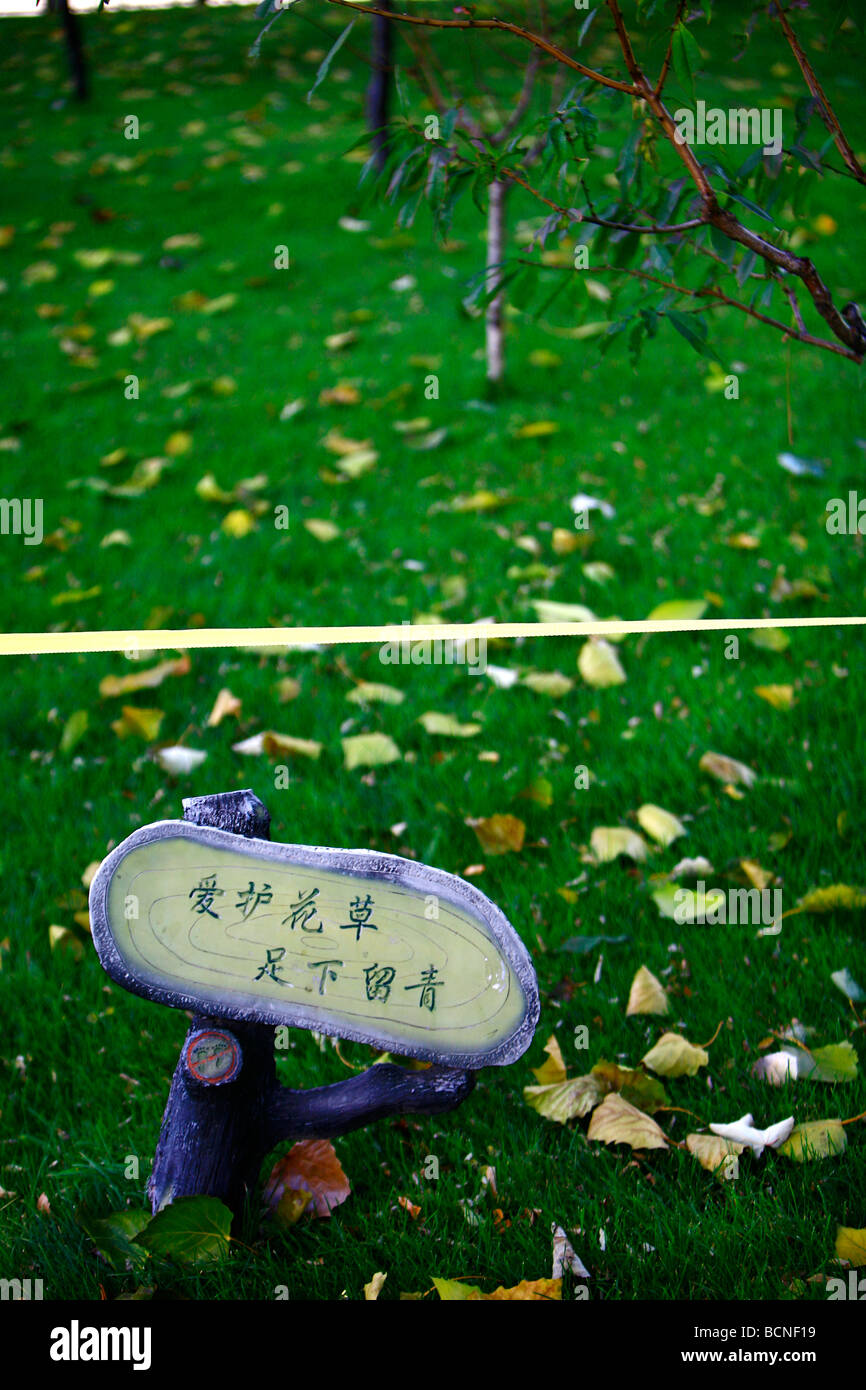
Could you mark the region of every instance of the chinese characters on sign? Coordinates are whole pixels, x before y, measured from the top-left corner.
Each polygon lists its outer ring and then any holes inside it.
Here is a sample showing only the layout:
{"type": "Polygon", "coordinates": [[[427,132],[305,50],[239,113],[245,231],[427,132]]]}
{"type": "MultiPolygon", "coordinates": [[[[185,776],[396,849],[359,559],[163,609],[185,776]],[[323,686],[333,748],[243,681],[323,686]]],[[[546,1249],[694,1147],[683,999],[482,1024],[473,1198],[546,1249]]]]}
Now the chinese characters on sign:
{"type": "MultiPolygon", "coordinates": [[[[416,991],[418,1007],[434,1013],[437,1002],[437,991],[446,986],[434,964],[421,971],[419,980],[396,984],[396,968],[376,963],[363,969],[364,988],[367,1000],[387,1004],[395,987],[409,993],[416,991]]],[[[289,912],[280,922],[292,932],[297,928],[309,934],[320,934],[325,929],[315,900],[320,892],[318,887],[305,891],[299,889],[297,901],[289,905],[289,912]]],[[[376,905],[368,893],[353,897],[347,911],[349,922],[339,924],[339,930],[355,932],[355,942],[360,942],[365,931],[376,932],[379,927],[371,920],[376,905]]],[[[192,913],[221,919],[214,906],[217,898],[225,897],[227,890],[217,885],[217,874],[202,875],[198,884],[189,893],[192,913]]],[[[251,880],[247,889],[239,892],[234,906],[245,921],[253,917],[259,907],[266,907],[272,903],[273,891],[269,882],[258,886],[251,880]]],[[[281,975],[281,965],[286,955],[286,946],[266,947],[264,960],[258,966],[253,981],[268,980],[285,987],[291,983],[281,975]]],[[[328,984],[336,982],[345,963],[342,959],[323,959],[308,963],[308,969],[319,972],[316,982],[319,996],[326,995],[328,984]]]]}

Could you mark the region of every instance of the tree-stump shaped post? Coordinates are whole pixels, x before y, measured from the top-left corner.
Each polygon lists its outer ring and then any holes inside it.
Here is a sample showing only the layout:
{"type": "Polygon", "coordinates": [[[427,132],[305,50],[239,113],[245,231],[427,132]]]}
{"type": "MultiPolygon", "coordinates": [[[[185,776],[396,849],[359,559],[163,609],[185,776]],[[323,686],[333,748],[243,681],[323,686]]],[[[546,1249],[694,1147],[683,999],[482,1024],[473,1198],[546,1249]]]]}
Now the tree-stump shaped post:
{"type": "MultiPolygon", "coordinates": [[[[273,1026],[200,1014],[193,1016],[171,1084],[148,1190],[154,1213],[178,1197],[196,1194],[215,1196],[227,1204],[239,1221],[247,1198],[255,1190],[263,1160],[277,1144],[290,1139],[335,1137],[390,1115],[405,1113],[439,1113],[457,1106],[473,1089],[475,1077],[472,1071],[435,1064],[422,1071],[409,1071],[393,1064],[380,1064],[348,1080],[311,1090],[285,1088],[276,1081],[273,1026]]],[[[261,801],[249,790],[184,800],[184,821],[258,839],[269,839],[270,815],[261,801]]]]}

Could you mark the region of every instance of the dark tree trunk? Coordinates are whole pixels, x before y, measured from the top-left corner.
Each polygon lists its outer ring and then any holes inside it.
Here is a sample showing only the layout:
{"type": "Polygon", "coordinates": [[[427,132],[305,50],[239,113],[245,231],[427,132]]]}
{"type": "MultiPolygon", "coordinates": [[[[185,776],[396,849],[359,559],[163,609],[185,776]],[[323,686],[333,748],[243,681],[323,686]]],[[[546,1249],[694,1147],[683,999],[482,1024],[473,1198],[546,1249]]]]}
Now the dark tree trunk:
{"type": "Polygon", "coordinates": [[[50,8],[61,16],[63,27],[71,80],[76,98],[82,101],[88,100],[89,95],[88,74],[80,25],[78,17],[70,8],[67,0],[53,0],[50,8]]]}
{"type": "MultiPolygon", "coordinates": [[[[392,1064],[379,1064],[346,1081],[308,1090],[285,1088],[276,1081],[273,1026],[196,1016],[192,1021],[172,1081],[148,1189],[154,1213],[177,1198],[197,1194],[216,1196],[232,1209],[238,1227],[247,1197],[255,1190],[264,1156],[285,1139],[331,1138],[390,1115],[405,1113],[441,1113],[459,1104],[474,1089],[475,1073],[439,1065],[413,1072],[392,1064]],[[237,1045],[241,1061],[233,1076],[216,1085],[196,1078],[185,1063],[189,1037],[203,1029],[228,1033],[237,1045]]],[[[270,818],[266,808],[250,790],[185,799],[184,819],[198,825],[208,825],[251,838],[270,839],[270,818]]]]}
{"type": "MultiPolygon", "coordinates": [[[[393,22],[381,15],[373,15],[372,20],[371,61],[372,72],[367,91],[367,126],[372,135],[373,149],[377,156],[377,165],[380,170],[384,168],[386,157],[385,135],[381,128],[387,124],[389,118],[393,45],[393,22]]],[[[390,0],[381,0],[381,8],[391,10],[390,0]]]]}

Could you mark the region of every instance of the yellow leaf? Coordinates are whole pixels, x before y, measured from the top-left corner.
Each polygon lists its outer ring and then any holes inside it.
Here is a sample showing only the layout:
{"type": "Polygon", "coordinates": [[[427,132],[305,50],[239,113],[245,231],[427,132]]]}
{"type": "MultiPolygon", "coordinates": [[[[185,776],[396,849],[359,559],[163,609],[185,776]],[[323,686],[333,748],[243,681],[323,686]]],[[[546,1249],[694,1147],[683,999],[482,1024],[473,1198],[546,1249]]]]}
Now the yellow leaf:
{"type": "Polygon", "coordinates": [[[664,602],[653,609],[648,616],[648,621],[675,620],[681,620],[688,621],[701,619],[706,611],[707,603],[703,600],[673,600],[664,602]]]}
{"type": "Polygon", "coordinates": [[[111,726],[120,739],[135,735],[150,743],[158,737],[164,711],[157,709],[150,709],[128,706],[123,706],[121,712],[121,718],[113,721],[111,726]]]}
{"type": "Polygon", "coordinates": [[[172,235],[164,239],[162,245],[164,250],[171,251],[185,249],[198,249],[202,244],[202,236],[198,233],[185,233],[172,235]]]}
{"type": "Polygon", "coordinates": [[[267,730],[262,736],[262,751],[269,756],[274,756],[286,754],[307,757],[314,760],[319,758],[322,747],[321,742],[287,735],[267,730]]]}
{"type": "Polygon", "coordinates": [[[707,752],[701,758],[699,762],[700,769],[727,784],[734,785],[741,783],[747,787],[751,787],[758,775],[750,768],[737,760],[712,752],[707,752]]]}
{"type": "Polygon", "coordinates": [[[227,513],[222,522],[222,530],[228,535],[235,538],[241,538],[249,534],[254,528],[254,518],[251,512],[245,508],[237,508],[227,513]]]}
{"type": "Polygon", "coordinates": [[[233,293],[227,293],[206,301],[201,307],[200,312],[209,316],[225,312],[234,306],[237,301],[238,296],[233,293]]]}
{"type": "Polygon", "coordinates": [[[676,838],[687,833],[684,825],[672,814],[655,805],[648,803],[639,808],[637,815],[637,819],[642,828],[658,843],[664,846],[671,844],[676,838]]]}
{"type": "Polygon", "coordinates": [[[110,532],[105,535],[100,542],[100,548],[108,548],[117,545],[128,546],[132,546],[132,538],[126,530],[118,529],[110,532]]]}
{"type": "Polygon", "coordinates": [[[648,1014],[663,1015],[670,1012],[670,1003],[663,987],[660,982],[645,966],[641,966],[633,979],[626,1012],[626,1016],[632,1016],[636,1014],[648,1014]]]}
{"type": "Polygon", "coordinates": [[[559,426],[557,422],[543,420],[529,423],[515,430],[515,438],[535,438],[549,436],[559,431],[559,426]]]}
{"type": "Polygon", "coordinates": [[[387,1278],[387,1273],[383,1272],[376,1272],[370,1281],[364,1285],[364,1297],[365,1301],[376,1301],[387,1278]]]}
{"type": "Polygon", "coordinates": [[[642,1064],[660,1075],[674,1077],[685,1075],[694,1076],[699,1068],[708,1064],[709,1056],[704,1049],[689,1042],[681,1035],[670,1032],[666,1032],[642,1059],[642,1064]]]}
{"type": "Polygon", "coordinates": [[[92,282],[90,286],[88,292],[91,297],[102,297],[112,292],[115,287],[115,282],[110,279],[103,279],[92,282]]]}
{"type": "Polygon", "coordinates": [[[774,875],[768,871],[764,870],[758,862],[753,860],[740,860],[740,866],[749,881],[755,888],[762,890],[766,888],[772,883],[774,875]]]}
{"type": "Polygon", "coordinates": [[[585,623],[598,621],[593,611],[583,605],[574,603],[565,603],[549,600],[536,600],[533,604],[539,623],[585,623]]]}
{"type": "Polygon", "coordinates": [[[483,849],[487,854],[494,855],[504,854],[511,851],[518,852],[523,848],[525,833],[525,824],[519,819],[509,814],[495,814],[489,818],[468,819],[467,824],[474,830],[483,849]]]}
{"type": "Polygon", "coordinates": [[[522,683],[535,692],[546,695],[552,698],[559,698],[572,690],[574,683],[571,679],[558,672],[531,672],[523,678],[522,683]]]}
{"type": "Polygon", "coordinates": [[[190,451],[193,446],[193,438],[190,432],[184,431],[178,431],[171,434],[166,442],[165,449],[166,454],[173,458],[184,454],[190,451]]]}
{"type": "Polygon", "coordinates": [[[190,660],[187,653],[178,658],[166,660],[154,666],[119,677],[108,675],[99,684],[99,694],[104,698],[115,697],[143,689],[156,688],[169,676],[182,676],[190,671],[190,660]]]}
{"type": "Polygon", "coordinates": [[[219,691],[207,722],[209,727],[218,726],[223,719],[230,716],[239,717],[241,710],[241,700],[233,695],[229,688],[224,688],[219,691]]]}
{"type": "Polygon", "coordinates": [[[780,628],[769,627],[750,630],[749,639],[752,644],[758,648],[775,652],[781,652],[787,649],[790,644],[790,639],[786,631],[780,628]]]}
{"type": "Polygon", "coordinates": [[[341,533],[339,527],[330,520],[313,518],[304,519],[303,525],[319,542],[328,542],[337,538],[341,533]]]}
{"type": "Polygon", "coordinates": [[[402,703],[405,698],[404,692],[398,688],[382,683],[360,681],[356,687],[346,695],[348,701],[361,705],[378,702],[396,705],[402,703]]]}
{"type": "Polygon", "coordinates": [[[860,1267],[866,1264],[866,1228],[859,1229],[840,1226],[837,1229],[835,1246],[836,1254],[839,1259],[848,1261],[852,1266],[860,1267]]]}
{"type": "Polygon", "coordinates": [[[320,393],[318,400],[319,405],[337,404],[349,406],[359,404],[361,400],[361,393],[355,386],[349,383],[339,383],[335,386],[330,388],[324,388],[320,393]]]}
{"type": "Polygon", "coordinates": [[[795,702],[793,685],[788,684],[771,684],[771,685],[755,687],[754,693],[772,705],[775,709],[784,710],[791,709],[795,702]]]}
{"type": "Polygon", "coordinates": [[[84,953],[84,947],[82,941],[69,929],[63,926],[55,925],[49,925],[49,944],[52,952],[68,953],[75,961],[82,960],[84,953]]]}
{"type": "Polygon", "coordinates": [[[388,764],[400,760],[402,755],[398,746],[389,736],[383,733],[369,733],[342,738],[345,770],[351,770],[357,767],[369,767],[388,764]]]}
{"type": "Polygon", "coordinates": [[[514,1301],[561,1300],[562,1295],[561,1291],[562,1279],[543,1278],[535,1281],[522,1280],[519,1284],[508,1289],[501,1286],[485,1297],[489,1300],[494,1301],[514,1301]]]}
{"type": "Polygon", "coordinates": [[[626,676],[615,650],[610,644],[602,639],[590,638],[580,650],[577,660],[578,669],[585,682],[593,688],[607,688],[622,684],[626,681],[626,676]]]}
{"type": "Polygon", "coordinates": [[[612,1092],[593,1112],[587,1133],[587,1139],[595,1139],[607,1144],[626,1143],[633,1149],[668,1148],[668,1144],[660,1127],[653,1118],[626,1101],[618,1093],[612,1092]]]}
{"type": "Polygon", "coordinates": [[[341,457],[336,465],[340,472],[353,479],[360,477],[369,472],[374,468],[379,456],[375,449],[364,449],[341,457]]]}
{"type": "Polygon", "coordinates": [[[565,555],[586,546],[586,535],[582,534],[559,527],[555,527],[551,536],[551,543],[554,553],[558,555],[565,555]]]}
{"type": "Polygon", "coordinates": [[[847,1138],[844,1126],[839,1119],[808,1121],[797,1125],[786,1140],[778,1146],[778,1152],[797,1162],[801,1162],[835,1156],[844,1152],[847,1146],[847,1138]]]}
{"type": "Polygon", "coordinates": [[[612,862],[621,854],[625,854],[636,862],[645,860],[648,850],[646,843],[638,833],[623,827],[596,827],[592,832],[590,839],[590,847],[596,863],[612,862]]]}
{"type": "Polygon", "coordinates": [[[574,1118],[581,1118],[592,1110],[604,1096],[608,1088],[597,1076],[584,1075],[573,1079],[542,1085],[524,1087],[523,1094],[526,1103],[545,1118],[564,1124],[574,1118]]]}
{"type": "Polygon", "coordinates": [[[449,714],[432,711],[426,711],[417,720],[429,734],[466,738],[473,737],[481,731],[483,725],[476,723],[462,724],[449,714]]]}
{"type": "Polygon", "coordinates": [[[441,1301],[481,1301],[486,1297],[479,1287],[455,1280],[450,1280],[434,1277],[433,1282],[441,1301]]]}
{"type": "Polygon", "coordinates": [[[726,1165],[726,1159],[738,1155],[744,1151],[744,1145],[713,1134],[700,1134],[692,1133],[686,1136],[686,1144],[688,1151],[696,1157],[703,1168],[724,1180],[731,1180],[736,1175],[736,1167],[726,1165]]]}
{"type": "Polygon", "coordinates": [[[566,1079],[567,1073],[559,1042],[555,1035],[551,1035],[546,1044],[544,1050],[549,1059],[539,1068],[533,1068],[533,1072],[540,1086],[547,1086],[559,1083],[566,1079]]]}
{"type": "Polygon", "coordinates": [[[834,884],[821,888],[814,889],[799,900],[799,907],[808,912],[821,913],[837,910],[861,910],[866,907],[866,890],[843,884],[834,884]]]}
{"type": "Polygon", "coordinates": [[[512,500],[507,495],[495,493],[489,490],[481,490],[469,495],[455,497],[449,505],[449,510],[460,513],[482,512],[496,509],[507,505],[512,500]]]}
{"type": "Polygon", "coordinates": [[[101,586],[97,585],[87,589],[73,589],[54,595],[50,601],[52,606],[59,606],[86,601],[100,595],[102,591],[101,586]]]}

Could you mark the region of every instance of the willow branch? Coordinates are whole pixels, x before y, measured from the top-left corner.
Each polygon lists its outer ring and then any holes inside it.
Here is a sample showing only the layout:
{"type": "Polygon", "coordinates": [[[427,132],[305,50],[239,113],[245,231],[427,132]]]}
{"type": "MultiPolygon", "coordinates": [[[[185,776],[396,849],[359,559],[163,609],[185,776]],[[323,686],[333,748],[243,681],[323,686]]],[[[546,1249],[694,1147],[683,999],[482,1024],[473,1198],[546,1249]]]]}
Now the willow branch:
{"type": "Polygon", "coordinates": [[[775,8],[775,18],[778,20],[809,89],[819,105],[819,112],[824,123],[851,174],[861,183],[866,184],[866,174],[856,157],[825,94],[817,77],[789,22],[785,11],[778,4],[775,8]]]}

